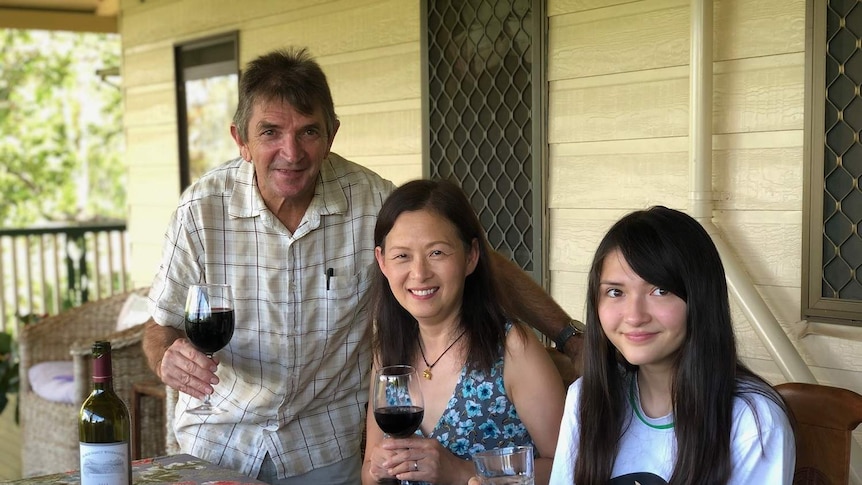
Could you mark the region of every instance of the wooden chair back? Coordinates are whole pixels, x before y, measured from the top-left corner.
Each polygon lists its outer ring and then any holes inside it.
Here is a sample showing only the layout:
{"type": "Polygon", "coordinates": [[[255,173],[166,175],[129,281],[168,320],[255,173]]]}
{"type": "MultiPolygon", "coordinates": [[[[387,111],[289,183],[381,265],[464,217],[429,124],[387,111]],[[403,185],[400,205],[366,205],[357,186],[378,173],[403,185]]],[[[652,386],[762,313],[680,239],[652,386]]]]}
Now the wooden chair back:
{"type": "Polygon", "coordinates": [[[790,410],[795,421],[794,426],[796,449],[796,467],[793,484],[839,485],[848,484],[852,432],[862,421],[862,395],[846,389],[814,384],[792,382],[775,386],[790,410]]]}

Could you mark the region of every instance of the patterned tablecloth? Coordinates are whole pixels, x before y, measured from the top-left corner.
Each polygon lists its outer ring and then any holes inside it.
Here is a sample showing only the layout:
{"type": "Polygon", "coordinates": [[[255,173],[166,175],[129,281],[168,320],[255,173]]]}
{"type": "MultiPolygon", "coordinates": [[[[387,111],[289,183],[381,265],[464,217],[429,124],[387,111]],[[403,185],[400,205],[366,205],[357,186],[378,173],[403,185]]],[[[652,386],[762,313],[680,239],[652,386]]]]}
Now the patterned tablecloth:
{"type": "MultiPolygon", "coordinates": [[[[137,460],[132,463],[134,484],[225,485],[263,484],[263,482],[244,476],[236,472],[210,463],[190,455],[183,454],[137,460]]],[[[68,472],[29,478],[8,482],[14,484],[80,484],[79,472],[77,470],[68,472]]]]}

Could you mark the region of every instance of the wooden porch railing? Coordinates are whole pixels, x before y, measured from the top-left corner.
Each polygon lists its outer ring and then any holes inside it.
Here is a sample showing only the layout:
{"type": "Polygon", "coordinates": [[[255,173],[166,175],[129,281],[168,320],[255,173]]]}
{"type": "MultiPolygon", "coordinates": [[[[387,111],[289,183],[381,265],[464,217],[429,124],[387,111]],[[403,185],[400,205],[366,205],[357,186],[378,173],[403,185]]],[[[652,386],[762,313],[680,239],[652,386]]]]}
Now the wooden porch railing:
{"type": "Polygon", "coordinates": [[[125,291],[130,284],[127,268],[126,221],[8,229],[0,229],[0,331],[9,331],[15,328],[18,318],[29,315],[54,314],[87,301],[101,298],[125,291]]]}

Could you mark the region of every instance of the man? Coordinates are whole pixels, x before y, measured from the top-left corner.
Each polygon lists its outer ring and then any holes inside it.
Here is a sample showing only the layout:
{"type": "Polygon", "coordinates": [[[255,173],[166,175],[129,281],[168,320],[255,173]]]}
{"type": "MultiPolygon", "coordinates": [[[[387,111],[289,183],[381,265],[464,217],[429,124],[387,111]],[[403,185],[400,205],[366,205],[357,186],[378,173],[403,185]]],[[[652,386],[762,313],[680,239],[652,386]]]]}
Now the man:
{"type": "MultiPolygon", "coordinates": [[[[329,152],[339,126],[327,81],[318,64],[304,51],[275,51],[252,61],[242,75],[238,107],[230,130],[242,156],[211,171],[185,191],[166,233],[163,259],[150,293],[153,321],[147,327],[143,346],[151,366],[164,383],[181,392],[174,427],[182,450],[273,484],[358,483],[361,468],[359,444],[367,400],[368,376],[371,364],[368,307],[371,269],[374,262],[373,231],[379,207],[395,186],[373,172],[329,152]],[[232,284],[236,303],[236,329],[230,344],[212,361],[192,346],[182,333],[184,303],[188,285],[203,282],[232,284]],[[184,413],[191,400],[212,393],[213,402],[228,412],[204,418],[184,413]]],[[[528,322],[546,325],[545,334],[566,336],[568,317],[525,273],[499,255],[494,257],[516,315],[528,322]]],[[[571,339],[565,346],[569,355],[577,355],[581,339],[571,339]]]]}

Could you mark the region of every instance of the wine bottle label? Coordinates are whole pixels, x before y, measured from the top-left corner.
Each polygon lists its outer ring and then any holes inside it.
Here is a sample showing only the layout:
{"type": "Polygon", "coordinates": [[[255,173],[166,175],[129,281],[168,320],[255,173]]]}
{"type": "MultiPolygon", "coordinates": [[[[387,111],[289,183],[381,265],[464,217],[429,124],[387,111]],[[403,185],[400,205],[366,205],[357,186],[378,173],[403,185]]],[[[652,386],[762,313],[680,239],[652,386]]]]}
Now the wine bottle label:
{"type": "Polygon", "coordinates": [[[80,442],[80,476],[82,485],[98,484],[103,485],[127,485],[129,481],[129,446],[128,442],[102,444],[80,442]]]}

